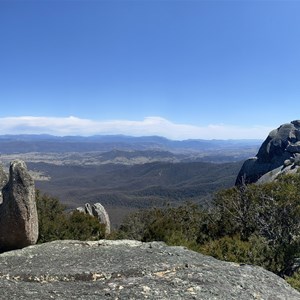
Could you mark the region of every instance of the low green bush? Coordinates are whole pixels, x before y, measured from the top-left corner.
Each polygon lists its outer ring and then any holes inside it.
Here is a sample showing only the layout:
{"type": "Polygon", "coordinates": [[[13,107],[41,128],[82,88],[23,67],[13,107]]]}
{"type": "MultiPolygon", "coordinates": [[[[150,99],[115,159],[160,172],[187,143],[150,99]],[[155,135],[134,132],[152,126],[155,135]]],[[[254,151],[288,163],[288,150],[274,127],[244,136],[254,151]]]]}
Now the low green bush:
{"type": "Polygon", "coordinates": [[[97,240],[105,237],[105,225],[99,223],[98,219],[92,216],[77,211],[66,213],[66,207],[60,203],[58,199],[41,193],[37,190],[36,195],[36,200],[39,223],[39,233],[38,244],[55,240],[65,239],[88,240],[97,240]]]}
{"type": "Polygon", "coordinates": [[[300,291],[300,271],[296,272],[290,277],[287,277],[286,280],[291,286],[299,291],[300,291]]]}

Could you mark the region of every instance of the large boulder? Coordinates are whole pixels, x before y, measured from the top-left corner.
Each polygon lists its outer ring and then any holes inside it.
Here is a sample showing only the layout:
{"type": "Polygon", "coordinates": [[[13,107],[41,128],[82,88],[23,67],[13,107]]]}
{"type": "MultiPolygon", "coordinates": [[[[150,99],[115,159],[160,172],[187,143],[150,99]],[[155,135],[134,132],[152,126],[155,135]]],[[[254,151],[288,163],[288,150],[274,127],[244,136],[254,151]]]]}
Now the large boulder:
{"type": "Polygon", "coordinates": [[[20,160],[16,160],[11,163],[9,171],[9,177],[8,182],[3,176],[0,182],[3,185],[2,192],[3,201],[0,205],[0,251],[3,251],[22,248],[36,243],[38,236],[38,219],[35,198],[35,187],[34,182],[27,170],[26,164],[20,160]]]}
{"type": "Polygon", "coordinates": [[[103,206],[99,203],[96,203],[92,205],[92,214],[98,218],[99,222],[105,225],[105,231],[106,235],[110,234],[111,229],[110,228],[110,221],[109,216],[107,212],[103,206]]]}
{"type": "Polygon", "coordinates": [[[56,241],[9,252],[0,255],[0,286],[2,299],[88,299],[171,299],[240,300],[268,299],[277,300],[300,300],[300,293],[289,286],[283,279],[260,267],[221,261],[186,249],[182,247],[170,247],[158,242],[144,243],[136,241],[122,240],[112,241],[103,240],[93,242],[75,241],[56,241]]]}
{"type": "Polygon", "coordinates": [[[292,173],[296,172],[300,164],[300,120],[295,120],[290,123],[284,124],[271,132],[261,146],[256,156],[245,161],[236,179],[236,185],[258,182],[267,182],[275,180],[278,175],[286,173],[292,173]]]}

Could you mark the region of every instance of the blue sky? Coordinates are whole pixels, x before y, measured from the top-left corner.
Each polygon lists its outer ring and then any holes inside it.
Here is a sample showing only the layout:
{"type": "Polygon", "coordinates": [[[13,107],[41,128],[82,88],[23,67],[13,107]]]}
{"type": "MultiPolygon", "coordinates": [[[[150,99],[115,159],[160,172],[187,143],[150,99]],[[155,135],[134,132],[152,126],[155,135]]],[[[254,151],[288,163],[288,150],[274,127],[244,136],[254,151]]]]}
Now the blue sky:
{"type": "Polygon", "coordinates": [[[281,124],[300,118],[300,1],[126,1],[44,1],[28,1],[0,0],[0,134],[11,133],[49,133],[62,135],[73,134],[102,134],[163,135],[173,139],[196,138],[265,138],[268,132],[281,124]]]}

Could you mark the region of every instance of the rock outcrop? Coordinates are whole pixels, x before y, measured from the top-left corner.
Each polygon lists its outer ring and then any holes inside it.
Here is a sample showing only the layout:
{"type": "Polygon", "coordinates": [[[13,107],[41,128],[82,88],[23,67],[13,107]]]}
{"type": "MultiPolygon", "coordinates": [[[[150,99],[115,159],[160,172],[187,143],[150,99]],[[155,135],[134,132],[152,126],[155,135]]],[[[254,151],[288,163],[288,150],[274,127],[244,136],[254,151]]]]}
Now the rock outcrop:
{"type": "Polygon", "coordinates": [[[125,240],[113,241],[101,240],[96,242],[64,241],[58,241],[27,247],[23,249],[4,253],[0,255],[0,286],[2,299],[102,299],[170,299],[241,300],[267,299],[278,300],[300,300],[300,294],[292,288],[281,278],[259,267],[219,261],[211,257],[202,255],[181,247],[169,247],[162,243],[157,242],[147,243],[125,240]]]}
{"type": "Polygon", "coordinates": [[[9,172],[9,180],[4,176],[4,172],[0,171],[0,182],[2,189],[2,193],[3,201],[0,205],[0,251],[3,251],[22,248],[36,243],[38,236],[38,219],[35,198],[35,187],[34,182],[27,170],[26,164],[20,160],[16,160],[11,163],[9,172]]]}
{"type": "Polygon", "coordinates": [[[2,191],[3,187],[7,184],[8,180],[8,178],[1,164],[0,167],[0,206],[3,202],[3,196],[2,191]]]}
{"type": "Polygon", "coordinates": [[[300,165],[300,119],[286,124],[281,125],[280,127],[270,132],[267,138],[261,146],[256,156],[245,161],[239,173],[236,181],[236,185],[239,185],[243,183],[266,182],[273,181],[278,175],[286,173],[295,173],[300,165]]]}
{"type": "Polygon", "coordinates": [[[96,203],[91,205],[88,203],[86,203],[84,207],[78,207],[77,210],[84,213],[88,214],[97,218],[98,218],[99,222],[105,225],[105,233],[106,235],[110,234],[111,230],[109,215],[108,214],[104,207],[99,203],[96,203]]]}

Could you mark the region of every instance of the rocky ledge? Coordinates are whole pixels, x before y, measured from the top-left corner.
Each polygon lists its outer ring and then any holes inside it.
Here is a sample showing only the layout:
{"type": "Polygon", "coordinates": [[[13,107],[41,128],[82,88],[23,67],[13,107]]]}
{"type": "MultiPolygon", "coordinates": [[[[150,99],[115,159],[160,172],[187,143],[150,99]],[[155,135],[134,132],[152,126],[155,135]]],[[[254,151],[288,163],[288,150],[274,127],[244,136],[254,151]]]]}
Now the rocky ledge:
{"type": "Polygon", "coordinates": [[[237,299],[241,300],[262,299],[270,299],[274,300],[285,299],[293,300],[300,299],[300,293],[293,289],[281,278],[259,267],[219,261],[211,257],[202,255],[181,247],[169,247],[160,242],[144,243],[136,241],[123,240],[117,241],[101,240],[96,242],[60,241],[31,246],[23,249],[4,253],[0,255],[0,279],[1,299],[207,299],[237,299]]]}

